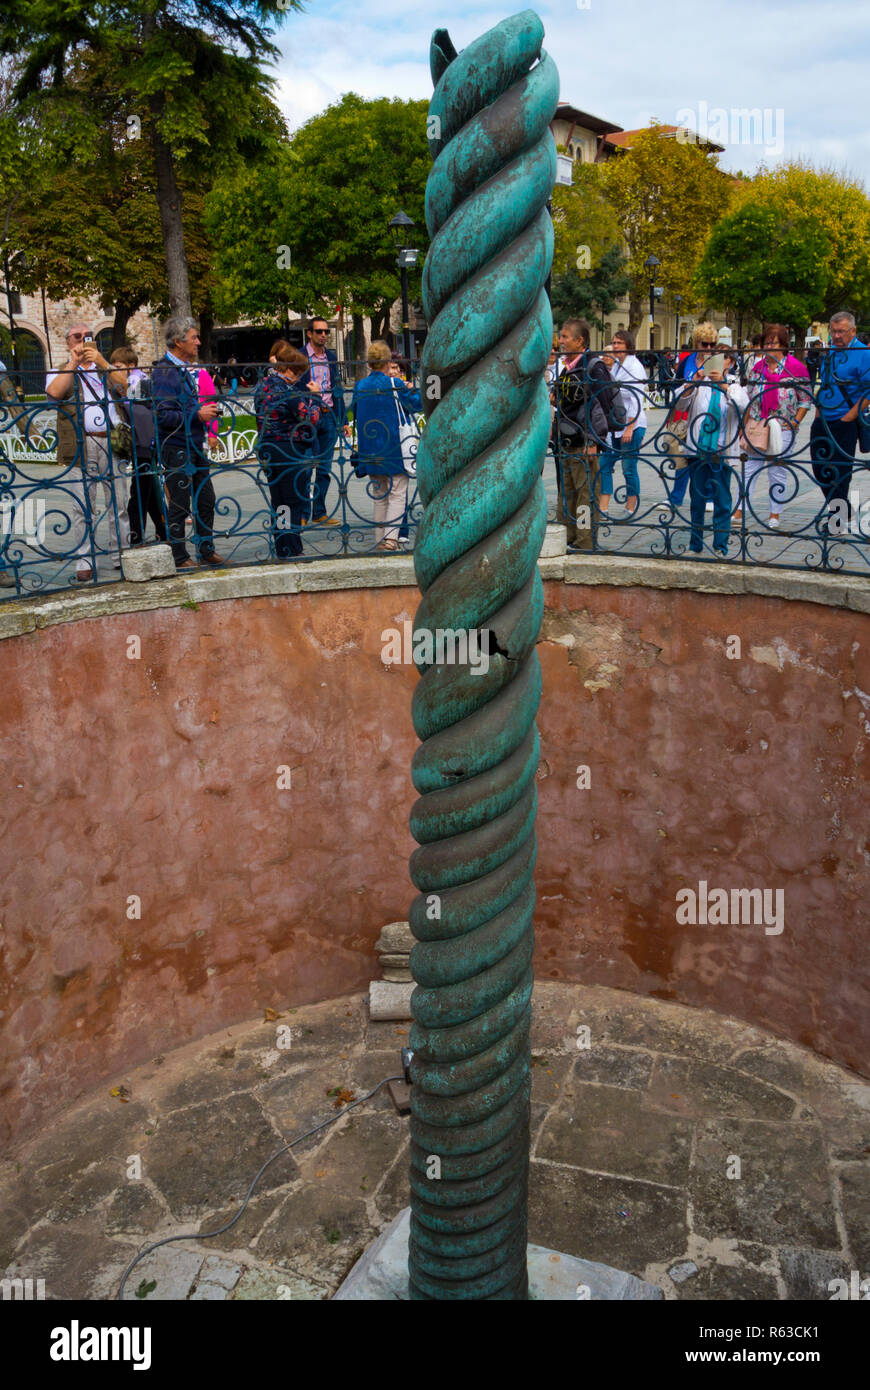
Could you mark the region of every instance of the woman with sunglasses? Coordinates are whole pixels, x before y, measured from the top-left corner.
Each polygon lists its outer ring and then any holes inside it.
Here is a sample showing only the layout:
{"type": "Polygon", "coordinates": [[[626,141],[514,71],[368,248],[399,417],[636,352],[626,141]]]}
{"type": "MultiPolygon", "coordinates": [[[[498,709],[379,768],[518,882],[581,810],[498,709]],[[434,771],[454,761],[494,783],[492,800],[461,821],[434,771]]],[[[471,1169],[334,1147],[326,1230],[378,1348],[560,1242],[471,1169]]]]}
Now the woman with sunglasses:
{"type": "Polygon", "coordinates": [[[630,516],[637,509],[639,498],[638,459],[647,424],[645,409],[648,377],[645,369],[635,353],[634,337],[628,330],[620,329],[614,334],[613,341],[602,354],[602,360],[620,389],[620,398],[625,411],[626,424],[623,429],[608,435],[608,446],[600,455],[597,486],[600,490],[598,505],[601,512],[607,513],[613,490],[613,467],[616,460],[620,460],[626,487],[626,508],[630,516]]]}
{"type": "MultiPolygon", "coordinates": [[[[769,510],[768,527],[775,529],[779,527],[781,507],[786,497],[788,471],[785,465],[772,459],[784,460],[794,450],[799,426],[812,402],[809,373],[805,365],[789,352],[789,332],[783,324],[766,325],[762,337],[762,354],[749,374],[750,403],[744,423],[747,445],[744,479],[744,498],[752,511],[752,490],[759,472],[766,468],[768,472],[769,510]],[[782,449],[775,453],[763,449],[758,441],[764,428],[773,418],[779,421],[782,433],[782,449]]],[[[733,519],[738,522],[742,521],[742,508],[738,506],[733,519]]]]}

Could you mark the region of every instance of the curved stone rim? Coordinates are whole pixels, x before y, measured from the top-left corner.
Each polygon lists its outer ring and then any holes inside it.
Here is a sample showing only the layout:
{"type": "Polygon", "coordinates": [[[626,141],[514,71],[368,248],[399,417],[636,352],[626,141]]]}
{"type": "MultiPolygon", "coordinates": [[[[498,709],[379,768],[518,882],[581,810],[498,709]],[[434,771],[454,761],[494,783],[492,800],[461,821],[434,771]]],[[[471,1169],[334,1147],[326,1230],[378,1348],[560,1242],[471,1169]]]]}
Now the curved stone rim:
{"type": "MultiPolygon", "coordinates": [[[[411,554],[392,557],[322,559],[313,564],[279,566],[270,564],[136,583],[121,581],[88,589],[13,599],[0,604],[0,638],[11,638],[70,622],[141,611],[217,601],[350,589],[401,587],[418,589],[411,554]]],[[[557,554],[540,558],[538,566],[542,579],[580,585],[692,590],[701,594],[750,595],[836,607],[860,613],[870,613],[870,583],[858,577],[810,573],[796,570],[601,554],[576,556],[557,554]]],[[[565,529],[549,527],[549,533],[565,529]]]]}

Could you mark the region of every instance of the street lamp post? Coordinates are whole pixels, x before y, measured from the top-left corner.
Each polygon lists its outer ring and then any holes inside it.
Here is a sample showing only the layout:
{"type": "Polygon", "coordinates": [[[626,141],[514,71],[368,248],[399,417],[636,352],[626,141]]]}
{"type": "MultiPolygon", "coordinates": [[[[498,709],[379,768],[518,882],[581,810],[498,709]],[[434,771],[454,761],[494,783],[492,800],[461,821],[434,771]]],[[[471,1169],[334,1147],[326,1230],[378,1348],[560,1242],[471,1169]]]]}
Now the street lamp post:
{"type": "Polygon", "coordinates": [[[644,267],[650,276],[649,297],[649,349],[654,350],[654,319],[656,292],[655,279],[655,271],[661,263],[654,254],[650,254],[644,262],[644,267]]]}
{"type": "Polygon", "coordinates": [[[682,300],[681,294],[675,294],[674,298],[676,310],[675,350],[679,353],[680,347],[680,315],[682,300]]]}
{"type": "Polygon", "coordinates": [[[419,254],[418,250],[406,245],[409,229],[414,226],[413,220],[401,210],[391,219],[389,224],[398,253],[396,263],[401,275],[403,350],[404,356],[411,362],[412,352],[408,287],[408,268],[416,265],[419,254]]]}

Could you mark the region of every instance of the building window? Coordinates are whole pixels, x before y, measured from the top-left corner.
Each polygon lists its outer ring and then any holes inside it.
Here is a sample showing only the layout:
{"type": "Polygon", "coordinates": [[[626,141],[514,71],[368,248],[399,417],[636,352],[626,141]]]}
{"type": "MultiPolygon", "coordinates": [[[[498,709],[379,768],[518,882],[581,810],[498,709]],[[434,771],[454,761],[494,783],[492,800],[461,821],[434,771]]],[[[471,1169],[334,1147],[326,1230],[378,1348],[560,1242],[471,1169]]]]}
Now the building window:
{"type": "Polygon", "coordinates": [[[22,305],[20,293],[16,291],[12,290],[9,295],[9,304],[11,308],[11,312],[13,316],[22,316],[22,305]]]}
{"type": "Polygon", "coordinates": [[[112,349],[112,335],[113,331],[111,327],[105,327],[98,332],[95,336],[95,342],[98,349],[102,355],[108,359],[112,349]]]}

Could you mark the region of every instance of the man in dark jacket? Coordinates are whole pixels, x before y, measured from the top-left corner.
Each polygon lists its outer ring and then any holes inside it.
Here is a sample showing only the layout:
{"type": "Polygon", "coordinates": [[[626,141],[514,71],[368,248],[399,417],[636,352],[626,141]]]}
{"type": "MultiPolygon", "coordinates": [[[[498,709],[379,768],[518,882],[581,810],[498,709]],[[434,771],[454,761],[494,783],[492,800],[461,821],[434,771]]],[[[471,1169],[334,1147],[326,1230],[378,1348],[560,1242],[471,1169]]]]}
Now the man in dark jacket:
{"type": "Polygon", "coordinates": [[[594,500],[600,450],[605,447],[609,432],[623,428],[626,422],[619,390],[602,361],[589,352],[591,328],[584,319],[569,319],[562,326],[559,337],[562,362],[556,385],[557,414],[562,468],[562,489],[557,517],[567,528],[568,549],[578,551],[593,551],[597,522],[594,500]]]}
{"type": "Polygon", "coordinates": [[[192,508],[195,541],[201,562],[221,566],[227,562],[215,553],[212,539],[215,499],[205,447],[205,431],[219,413],[219,405],[213,400],[200,404],[196,363],[200,341],[195,318],[178,315],[170,318],[164,328],[166,354],[152,368],[152,390],[156,445],[164,473],[168,504],[169,539],[177,569],[192,568],[185,541],[185,525],[192,508]]]}
{"type": "Polygon", "coordinates": [[[333,455],[339,429],[349,436],[340,368],[335,351],[326,346],[329,330],[326,321],[321,317],[314,317],[309,324],[305,349],[310,365],[309,371],[299,380],[298,387],[304,391],[312,381],[319,391],[322,404],[313,453],[317,460],[314,495],[310,519],[315,524],[339,524],[337,519],[328,517],[326,501],[331,473],[333,455]]]}

